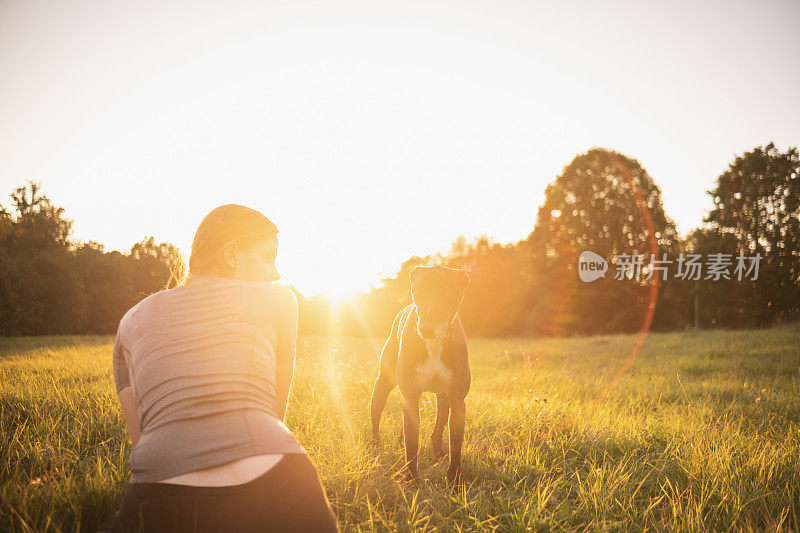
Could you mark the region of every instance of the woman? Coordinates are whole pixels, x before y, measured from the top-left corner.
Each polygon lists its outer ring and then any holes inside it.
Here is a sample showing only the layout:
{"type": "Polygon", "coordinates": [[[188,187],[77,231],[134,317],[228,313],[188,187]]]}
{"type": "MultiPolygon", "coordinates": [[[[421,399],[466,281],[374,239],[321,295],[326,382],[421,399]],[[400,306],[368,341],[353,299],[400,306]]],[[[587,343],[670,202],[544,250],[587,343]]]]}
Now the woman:
{"type": "Polygon", "coordinates": [[[120,322],[113,353],[114,376],[120,401],[134,446],[130,460],[133,475],[111,527],[111,531],[336,531],[336,523],[314,465],[283,422],[293,372],[297,330],[297,299],[287,288],[270,283],[280,278],[274,264],[277,248],[277,227],[259,211],[231,203],[212,210],[200,223],[192,244],[187,280],[179,287],[150,295],[127,312],[120,322]]]}

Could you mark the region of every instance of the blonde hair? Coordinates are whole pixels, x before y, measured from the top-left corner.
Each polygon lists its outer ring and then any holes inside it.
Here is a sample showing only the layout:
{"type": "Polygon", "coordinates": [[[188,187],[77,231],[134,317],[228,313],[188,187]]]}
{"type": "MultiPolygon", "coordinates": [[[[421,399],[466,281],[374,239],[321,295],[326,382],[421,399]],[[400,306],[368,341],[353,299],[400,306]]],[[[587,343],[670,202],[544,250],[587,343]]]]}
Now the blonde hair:
{"type": "Polygon", "coordinates": [[[205,274],[223,275],[222,250],[226,243],[233,241],[245,248],[277,236],[278,230],[275,224],[259,211],[237,204],[227,204],[215,208],[204,217],[197,229],[192,244],[187,273],[183,282],[184,284],[194,276],[205,274]]]}

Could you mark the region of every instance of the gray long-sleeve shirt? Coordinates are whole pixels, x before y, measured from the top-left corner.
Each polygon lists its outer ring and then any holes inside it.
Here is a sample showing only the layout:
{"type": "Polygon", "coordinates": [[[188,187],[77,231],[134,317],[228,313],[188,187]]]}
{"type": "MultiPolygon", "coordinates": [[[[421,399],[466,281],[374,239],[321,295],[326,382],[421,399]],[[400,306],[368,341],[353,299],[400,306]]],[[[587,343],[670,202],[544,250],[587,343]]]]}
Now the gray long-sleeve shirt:
{"type": "Polygon", "coordinates": [[[113,351],[113,368],[117,391],[131,385],[143,434],[131,453],[132,482],[153,482],[255,455],[274,453],[304,453],[303,448],[277,416],[276,391],[276,358],[294,357],[294,340],[296,333],[296,302],[293,293],[283,286],[204,275],[193,279],[185,286],[159,292],[144,299],[126,313],[120,323],[113,351]]]}

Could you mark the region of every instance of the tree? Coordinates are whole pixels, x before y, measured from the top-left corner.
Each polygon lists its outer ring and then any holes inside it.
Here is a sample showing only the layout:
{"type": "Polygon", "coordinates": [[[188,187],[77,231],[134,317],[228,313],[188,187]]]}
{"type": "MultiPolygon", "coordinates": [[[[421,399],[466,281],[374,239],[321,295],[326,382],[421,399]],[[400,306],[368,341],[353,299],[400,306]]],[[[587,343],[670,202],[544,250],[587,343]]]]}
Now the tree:
{"type": "Polygon", "coordinates": [[[169,243],[156,243],[152,236],[133,245],[130,251],[130,258],[133,262],[132,269],[133,283],[145,296],[165,288],[176,285],[183,278],[186,267],[178,248],[169,243]]]}
{"type": "Polygon", "coordinates": [[[3,274],[0,284],[0,335],[25,335],[67,333],[79,330],[83,323],[86,304],[80,273],[76,269],[71,255],[69,238],[73,222],[65,217],[64,209],[53,205],[48,197],[42,194],[40,184],[30,181],[28,185],[15,189],[12,195],[12,211],[0,206],[0,270],[3,274]]]}
{"type": "Polygon", "coordinates": [[[470,245],[462,237],[452,244],[451,250],[444,256],[444,263],[449,267],[466,269],[470,276],[470,284],[465,292],[460,312],[464,326],[471,334],[481,336],[513,335],[521,333],[522,318],[524,318],[527,290],[530,285],[530,263],[526,248],[518,243],[504,245],[494,242],[486,236],[481,236],[470,245]]]}
{"type": "Polygon", "coordinates": [[[65,217],[65,210],[52,204],[49,198],[41,193],[41,184],[28,180],[28,185],[16,188],[11,196],[15,214],[10,213],[0,205],[0,209],[13,221],[13,230],[2,235],[5,240],[5,246],[14,248],[18,252],[22,251],[39,250],[46,248],[59,247],[65,248],[69,246],[69,237],[72,231],[73,221],[65,217]]]}
{"type": "MultiPolygon", "coordinates": [[[[698,291],[699,305],[698,322],[701,328],[710,327],[729,327],[740,328],[752,325],[751,317],[746,315],[748,297],[746,283],[740,283],[733,279],[721,278],[717,280],[706,279],[704,274],[700,280],[692,282],[693,287],[698,291]]],[[[732,234],[723,232],[714,227],[695,229],[689,236],[687,245],[690,253],[698,254],[703,258],[707,258],[711,254],[721,253],[734,255],[737,251],[737,244],[732,234]]]]}
{"type": "Polygon", "coordinates": [[[70,240],[72,221],[66,218],[64,209],[55,205],[42,193],[40,183],[30,182],[25,186],[14,189],[10,208],[0,207],[0,335],[28,335],[90,333],[114,333],[122,315],[142,298],[182,279],[183,265],[178,249],[169,243],[156,244],[152,236],[134,245],[128,255],[116,251],[105,252],[103,246],[94,242],[81,244],[70,240]]]}
{"type": "Polygon", "coordinates": [[[533,271],[531,288],[528,298],[528,331],[550,335],[625,332],[633,331],[640,327],[649,302],[648,289],[644,281],[615,281],[611,264],[606,277],[590,283],[582,283],[577,276],[577,260],[582,251],[591,250],[610,262],[621,254],[644,254],[649,258],[652,237],[657,247],[656,254],[676,252],[678,241],[675,225],[664,213],[660,190],[642,166],[635,160],[609,150],[597,148],[577,156],[546,189],[544,202],[538,212],[534,229],[527,239],[533,271]]]}
{"type": "Polygon", "coordinates": [[[707,191],[712,197],[714,206],[705,221],[714,228],[734,239],[737,253],[749,256],[762,255],[758,278],[752,283],[748,281],[746,313],[754,325],[765,326],[777,320],[790,320],[800,315],[800,159],[797,148],[791,148],[783,153],[770,143],[738,156],[717,179],[713,190],[707,191]]]}
{"type": "Polygon", "coordinates": [[[81,273],[87,302],[86,320],[80,332],[87,334],[114,333],[123,314],[138,301],[137,292],[134,287],[134,280],[132,272],[135,261],[128,256],[117,251],[105,252],[102,244],[91,241],[76,247],[74,254],[78,269],[81,273]]]}

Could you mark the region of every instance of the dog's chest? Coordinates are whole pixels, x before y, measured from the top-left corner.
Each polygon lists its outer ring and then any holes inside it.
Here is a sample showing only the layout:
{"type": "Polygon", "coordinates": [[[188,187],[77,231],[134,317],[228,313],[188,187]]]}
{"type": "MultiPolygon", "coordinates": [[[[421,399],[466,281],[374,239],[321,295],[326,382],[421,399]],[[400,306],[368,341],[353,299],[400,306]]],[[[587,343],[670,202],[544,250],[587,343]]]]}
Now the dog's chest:
{"type": "Polygon", "coordinates": [[[434,392],[447,392],[452,376],[451,370],[446,367],[442,360],[443,344],[443,339],[425,339],[425,344],[428,356],[427,360],[418,366],[416,370],[417,382],[421,389],[434,392]]]}

